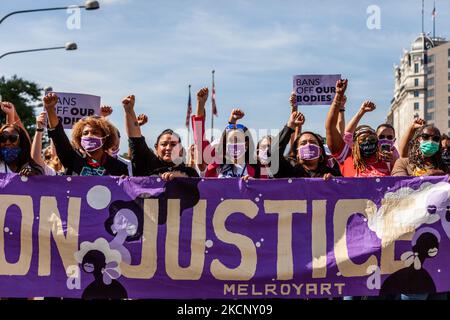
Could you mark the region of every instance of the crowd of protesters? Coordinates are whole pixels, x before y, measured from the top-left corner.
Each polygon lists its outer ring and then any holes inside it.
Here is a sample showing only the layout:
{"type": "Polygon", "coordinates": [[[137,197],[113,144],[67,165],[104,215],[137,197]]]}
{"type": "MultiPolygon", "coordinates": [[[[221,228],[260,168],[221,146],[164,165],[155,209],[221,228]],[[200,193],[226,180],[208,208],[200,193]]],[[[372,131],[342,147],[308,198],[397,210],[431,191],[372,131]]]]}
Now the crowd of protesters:
{"type": "Polygon", "coordinates": [[[36,132],[32,140],[17,114],[14,105],[8,102],[1,102],[1,110],[6,114],[6,123],[0,126],[0,173],[17,173],[21,175],[138,176],[159,176],[165,181],[183,177],[259,179],[292,178],[322,178],[326,180],[337,176],[348,177],[424,176],[447,175],[450,169],[450,138],[443,134],[433,125],[416,118],[404,136],[397,139],[395,130],[390,124],[384,123],[375,128],[359,124],[366,113],[373,111],[376,107],[372,101],[364,101],[356,114],[347,124],[345,120],[346,92],[348,81],[344,79],[336,83],[336,93],[326,119],[326,141],[320,134],[310,131],[304,131],[305,116],[297,110],[295,93],[290,96],[290,112],[286,123],[277,136],[265,136],[255,143],[249,129],[241,123],[246,114],[240,109],[233,109],[219,141],[208,141],[205,136],[205,107],[209,93],[208,88],[201,88],[197,94],[197,111],[190,119],[195,143],[183,149],[181,137],[172,129],[166,129],[159,134],[152,148],[142,134],[141,127],[149,120],[145,114],[135,115],[135,98],[132,94],[122,100],[128,143],[128,158],[119,156],[120,132],[107,118],[113,112],[110,106],[102,106],[100,115],[85,117],[73,125],[71,139],[68,138],[56,113],[57,94],[50,92],[43,99],[44,111],[36,117],[36,132]],[[42,151],[44,129],[48,131],[50,145],[42,151]]]}

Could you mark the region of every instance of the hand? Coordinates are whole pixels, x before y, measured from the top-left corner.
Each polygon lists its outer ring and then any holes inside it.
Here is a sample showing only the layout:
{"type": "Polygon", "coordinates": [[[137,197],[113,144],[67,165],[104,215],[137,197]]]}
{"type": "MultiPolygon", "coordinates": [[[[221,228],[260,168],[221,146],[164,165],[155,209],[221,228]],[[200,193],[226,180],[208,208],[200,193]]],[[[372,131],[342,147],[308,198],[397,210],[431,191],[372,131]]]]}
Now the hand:
{"type": "Polygon", "coordinates": [[[200,105],[203,106],[205,105],[208,97],[209,91],[207,87],[205,87],[201,89],[197,92],[197,100],[200,105]]]}
{"type": "Polygon", "coordinates": [[[4,113],[10,117],[10,119],[14,119],[15,112],[15,108],[14,104],[13,104],[9,102],[0,102],[1,109],[4,113]]]}
{"type": "Polygon", "coordinates": [[[348,81],[347,79],[341,79],[336,82],[336,94],[343,95],[347,89],[348,81]]]}
{"type": "Polygon", "coordinates": [[[141,126],[145,125],[148,121],[148,119],[147,115],[143,114],[140,114],[137,118],[138,125],[141,126]]]}
{"type": "Polygon", "coordinates": [[[426,124],[426,121],[420,118],[415,118],[411,126],[413,129],[417,129],[420,128],[426,124]]]}
{"type": "Polygon", "coordinates": [[[21,169],[19,173],[20,176],[23,176],[28,177],[34,175],[34,174],[31,169],[30,167],[26,167],[22,169],[21,169]]]}
{"type": "Polygon", "coordinates": [[[130,112],[134,109],[135,101],[135,97],[134,95],[130,95],[128,96],[122,100],[122,103],[125,110],[125,112],[130,112]]]}
{"type": "Polygon", "coordinates": [[[327,181],[334,177],[331,173],[327,173],[323,176],[323,180],[327,181]]]}
{"type": "Polygon", "coordinates": [[[238,109],[232,109],[230,116],[230,122],[235,123],[236,123],[237,120],[242,119],[245,115],[245,114],[242,110],[238,109]]]}
{"type": "Polygon", "coordinates": [[[41,112],[36,118],[36,127],[37,129],[41,129],[45,127],[46,121],[46,112],[41,112]]]}
{"type": "Polygon", "coordinates": [[[167,182],[173,180],[174,178],[185,177],[189,177],[186,174],[178,171],[173,171],[175,172],[166,172],[161,175],[162,180],[167,182]]]}
{"type": "Polygon", "coordinates": [[[102,117],[106,117],[110,116],[113,112],[113,110],[111,106],[106,105],[102,105],[100,108],[100,114],[102,117]]]}
{"type": "Polygon", "coordinates": [[[54,93],[48,93],[43,99],[43,104],[45,109],[48,110],[54,110],[55,107],[58,102],[58,98],[56,94],[54,93]]]}
{"type": "Polygon", "coordinates": [[[376,105],[372,102],[367,100],[365,101],[364,101],[360,108],[360,112],[364,113],[369,112],[370,112],[376,109],[376,105]]]}
{"type": "Polygon", "coordinates": [[[305,117],[304,116],[301,112],[296,111],[292,113],[291,113],[290,117],[288,121],[287,126],[292,129],[295,129],[296,127],[300,127],[304,125],[305,121],[305,117]]]}
{"type": "Polygon", "coordinates": [[[292,110],[296,111],[297,109],[297,97],[295,93],[296,92],[291,92],[291,93],[289,101],[290,105],[292,109],[292,110]]]}
{"type": "Polygon", "coordinates": [[[254,180],[256,179],[254,178],[249,175],[246,175],[241,178],[243,181],[254,180]]]}
{"type": "Polygon", "coordinates": [[[431,169],[427,170],[427,171],[425,175],[428,176],[443,176],[447,174],[443,171],[439,169],[431,169]]]}

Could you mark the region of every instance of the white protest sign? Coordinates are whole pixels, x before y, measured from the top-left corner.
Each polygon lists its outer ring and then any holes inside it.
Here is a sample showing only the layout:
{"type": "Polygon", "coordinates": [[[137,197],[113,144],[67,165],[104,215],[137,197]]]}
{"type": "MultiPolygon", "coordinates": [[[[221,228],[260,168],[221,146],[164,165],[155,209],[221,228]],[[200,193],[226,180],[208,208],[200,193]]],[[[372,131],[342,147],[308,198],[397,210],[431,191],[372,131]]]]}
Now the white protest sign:
{"type": "Polygon", "coordinates": [[[71,129],[74,124],[82,118],[95,115],[99,115],[100,113],[101,98],[98,96],[84,94],[70,93],[59,92],[55,92],[58,98],[58,102],[56,106],[56,112],[59,119],[65,129],[71,129]]]}
{"type": "Polygon", "coordinates": [[[293,81],[293,85],[294,91],[297,97],[297,105],[331,105],[335,95],[335,87],[337,80],[341,79],[341,74],[336,74],[334,75],[298,75],[294,76],[293,81]]]}

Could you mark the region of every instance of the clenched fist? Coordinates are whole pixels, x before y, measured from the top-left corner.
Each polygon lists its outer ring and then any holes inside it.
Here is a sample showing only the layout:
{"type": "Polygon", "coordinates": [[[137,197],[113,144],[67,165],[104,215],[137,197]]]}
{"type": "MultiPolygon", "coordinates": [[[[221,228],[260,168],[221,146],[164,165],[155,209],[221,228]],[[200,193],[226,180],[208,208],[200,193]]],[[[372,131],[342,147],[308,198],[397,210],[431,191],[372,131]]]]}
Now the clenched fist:
{"type": "Polygon", "coordinates": [[[44,108],[48,110],[49,109],[54,109],[54,108],[58,102],[58,98],[56,94],[54,93],[48,93],[43,99],[44,108]]]}

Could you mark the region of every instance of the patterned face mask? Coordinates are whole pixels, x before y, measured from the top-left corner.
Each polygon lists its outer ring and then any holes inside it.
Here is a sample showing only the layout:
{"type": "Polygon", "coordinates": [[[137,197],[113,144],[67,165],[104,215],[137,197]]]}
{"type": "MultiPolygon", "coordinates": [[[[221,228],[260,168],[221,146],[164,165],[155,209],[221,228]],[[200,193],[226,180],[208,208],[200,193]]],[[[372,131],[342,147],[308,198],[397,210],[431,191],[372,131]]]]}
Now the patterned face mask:
{"type": "Polygon", "coordinates": [[[298,150],[298,155],[301,160],[314,160],[319,158],[320,156],[320,147],[317,145],[308,143],[308,144],[299,147],[298,150]]]}
{"type": "Polygon", "coordinates": [[[21,150],[21,148],[19,147],[5,147],[0,149],[1,159],[7,163],[9,164],[10,163],[16,160],[20,154],[21,150]]]}
{"type": "Polygon", "coordinates": [[[81,145],[84,150],[88,152],[90,152],[95,151],[99,149],[103,146],[104,142],[103,143],[103,138],[94,136],[85,136],[81,138],[81,145]]]}

